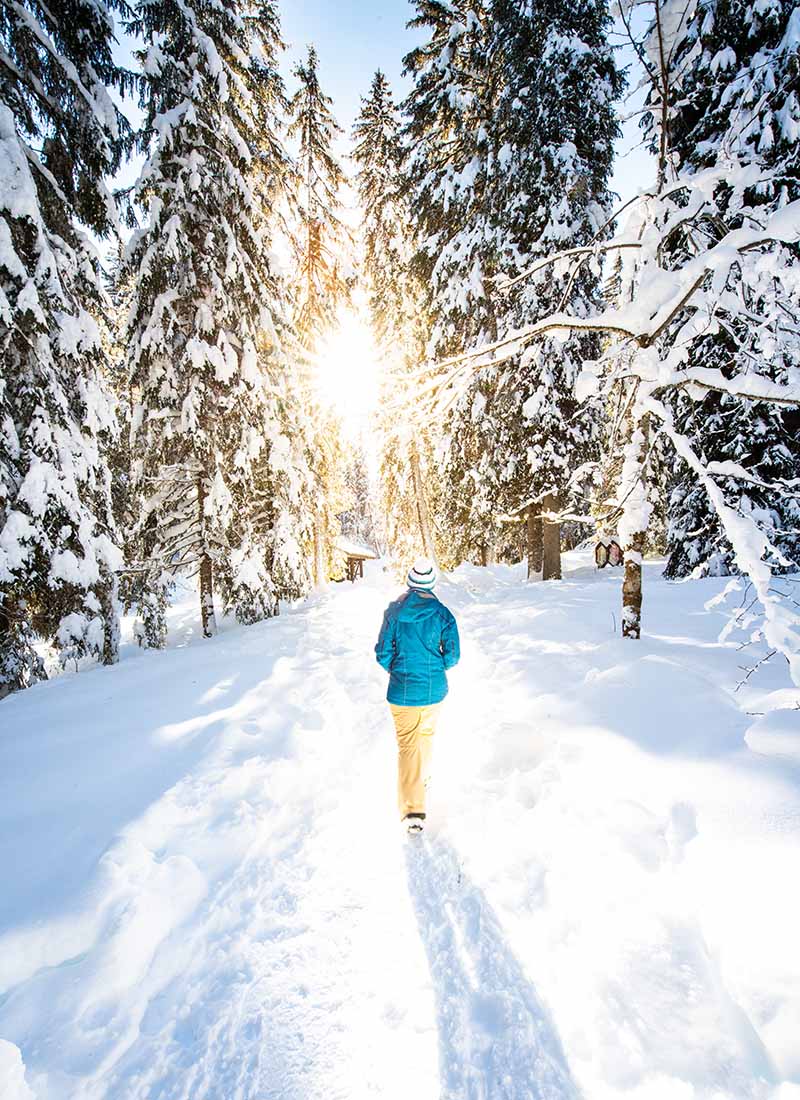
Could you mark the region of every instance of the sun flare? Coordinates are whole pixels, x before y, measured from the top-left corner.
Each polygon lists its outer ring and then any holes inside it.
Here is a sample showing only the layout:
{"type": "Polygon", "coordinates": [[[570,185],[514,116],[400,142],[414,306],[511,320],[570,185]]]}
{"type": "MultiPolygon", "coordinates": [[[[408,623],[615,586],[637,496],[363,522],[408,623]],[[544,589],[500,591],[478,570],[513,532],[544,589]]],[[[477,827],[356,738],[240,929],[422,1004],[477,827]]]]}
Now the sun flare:
{"type": "Polygon", "coordinates": [[[320,399],[334,410],[341,420],[345,434],[353,440],[365,436],[377,410],[379,393],[380,357],[364,308],[357,301],[354,306],[342,307],[339,312],[339,324],[321,344],[316,357],[316,384],[320,399]]]}

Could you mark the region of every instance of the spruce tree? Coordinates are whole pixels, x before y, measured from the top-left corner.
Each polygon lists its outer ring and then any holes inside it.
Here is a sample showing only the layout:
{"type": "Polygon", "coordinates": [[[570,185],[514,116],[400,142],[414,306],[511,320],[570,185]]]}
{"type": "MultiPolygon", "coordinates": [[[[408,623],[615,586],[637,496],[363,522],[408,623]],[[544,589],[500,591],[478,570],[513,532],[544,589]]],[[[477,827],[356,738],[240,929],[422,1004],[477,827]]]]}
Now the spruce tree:
{"type": "Polygon", "coordinates": [[[0,340],[4,368],[0,377],[0,696],[42,677],[45,671],[33,644],[38,637],[54,643],[65,660],[94,654],[109,663],[116,659],[118,638],[114,572],[120,565],[104,451],[116,430],[113,405],[106,382],[107,363],[96,318],[106,306],[96,254],[82,226],[103,237],[116,226],[116,210],[104,180],[118,169],[129,138],[127,125],[109,92],[126,90],[129,77],[113,63],[113,11],[125,12],[124,3],[113,0],[74,0],[54,6],[32,0],[0,4],[0,37],[4,59],[0,67],[0,152],[4,182],[0,190],[0,340]]]}
{"type": "Polygon", "coordinates": [[[333,141],[342,132],[332,112],[332,99],[322,91],[319,80],[319,60],[315,47],[309,46],[306,64],[298,64],[293,71],[300,84],[290,103],[289,136],[297,141],[298,227],[296,243],[300,261],[300,270],[296,285],[296,326],[305,347],[314,349],[321,338],[336,325],[338,305],[349,298],[349,284],[342,266],[350,235],[341,219],[340,189],[345,182],[345,175],[333,151],[333,141]]]}
{"type": "MultiPolygon", "coordinates": [[[[533,3],[529,0],[495,0],[498,65],[505,71],[497,122],[501,152],[498,158],[498,202],[518,267],[530,267],[548,253],[584,245],[604,234],[614,199],[609,189],[614,139],[619,135],[614,106],[624,86],[608,40],[610,17],[606,0],[577,5],[564,0],[533,3]]],[[[545,339],[514,360],[504,379],[501,401],[506,411],[497,413],[496,462],[501,482],[513,491],[508,503],[519,497],[541,501],[544,512],[565,508],[587,515],[594,467],[599,458],[604,411],[594,400],[577,401],[575,382],[585,360],[597,358],[600,348],[596,336],[577,335],[565,340],[545,339]]],[[[575,278],[552,268],[531,277],[512,297],[514,328],[563,308],[580,317],[589,314],[603,296],[599,268],[585,264],[575,278]]],[[[554,556],[545,555],[545,576],[560,575],[558,525],[545,525],[545,540],[551,539],[554,556]]]]}
{"type": "Polygon", "coordinates": [[[198,575],[203,634],[215,631],[214,586],[241,621],[250,622],[274,613],[278,592],[268,564],[276,516],[264,508],[263,494],[271,490],[272,451],[277,448],[280,466],[287,463],[283,415],[286,361],[280,338],[285,327],[280,290],[269,260],[272,208],[278,201],[287,166],[275,127],[284,96],[275,58],[282,46],[275,6],[263,3],[254,19],[246,5],[144,0],[130,29],[143,40],[141,105],[146,116],[140,143],[148,156],[135,192],[148,221],[133,237],[127,253],[127,270],[135,286],[128,328],[130,382],[135,399],[132,428],[133,480],[140,504],[135,553],[145,567],[139,600],[147,644],[163,645],[166,596],[172,574],[198,575]]]}
{"type": "MultiPolygon", "coordinates": [[[[294,246],[297,259],[297,275],[294,281],[294,327],[307,374],[325,336],[338,325],[338,308],[350,300],[350,280],[346,272],[351,237],[342,219],[341,189],[346,178],[333,149],[334,139],[342,132],[333,114],[331,98],[322,90],[319,79],[319,60],[315,47],[309,46],[306,63],[295,66],[294,74],[300,84],[289,104],[289,136],[297,142],[294,246]]],[[[314,490],[314,579],[317,586],[324,586],[334,567],[334,540],[338,532],[336,513],[341,510],[344,464],[340,428],[333,415],[323,413],[314,396],[312,381],[308,376],[304,395],[311,414],[314,490]]]]}
{"type": "MultiPolygon", "coordinates": [[[[788,32],[797,9],[785,0],[757,7],[739,0],[700,0],[678,24],[669,46],[670,93],[665,114],[653,94],[645,126],[655,149],[657,134],[669,152],[672,173],[691,175],[722,164],[730,166],[732,180],[737,168],[747,166],[754,173],[752,186],[721,184],[714,191],[699,231],[705,245],[727,231],[752,224],[751,218],[782,206],[800,197],[800,72],[797,49],[788,32]]],[[[759,517],[783,562],[772,562],[781,569],[800,565],[800,503],[776,487],[795,478],[800,460],[800,418],[796,412],[711,392],[698,401],[682,394],[674,400],[676,422],[705,463],[734,462],[746,468],[755,481],[744,482],[734,477],[719,479],[726,499],[736,509],[759,517]]],[[[736,570],[732,548],[706,492],[684,462],[675,459],[675,476],[668,507],[667,576],[680,577],[693,573],[723,575],[736,570]]],[[[774,381],[784,381],[795,364],[766,326],[754,326],[752,318],[765,315],[764,302],[747,301],[748,318],[731,313],[724,328],[698,337],[693,341],[691,365],[718,368],[727,377],[754,370],[774,381]]],[[[664,260],[670,265],[694,252],[699,241],[679,227],[669,241],[664,260]]]]}
{"type": "Polygon", "coordinates": [[[362,214],[363,267],[368,279],[369,306],[376,338],[380,346],[388,346],[404,333],[404,343],[414,343],[413,355],[424,336],[424,326],[420,319],[421,293],[410,272],[412,249],[409,227],[409,209],[404,190],[399,114],[387,79],[380,70],[375,73],[368,96],[362,98],[362,107],[353,127],[353,160],[357,168],[356,177],[362,214]]]}
{"type": "MultiPolygon", "coordinates": [[[[431,39],[406,59],[416,85],[407,102],[410,170],[421,241],[418,262],[443,319],[434,331],[431,350],[436,357],[486,343],[561,306],[585,312],[599,295],[599,272],[586,268],[571,282],[548,271],[513,295],[501,287],[550,250],[586,243],[603,230],[612,203],[608,187],[616,125],[612,106],[623,85],[606,38],[610,19],[604,1],[576,7],[561,0],[535,6],[526,0],[496,0],[482,5],[418,4],[417,25],[430,27],[431,39]]],[[[447,522],[453,538],[461,526],[463,551],[483,542],[487,557],[497,536],[496,516],[538,499],[550,510],[570,503],[585,487],[583,473],[598,456],[601,410],[591,402],[578,403],[573,386],[583,361],[597,354],[596,341],[583,335],[563,342],[543,341],[497,371],[487,366],[460,398],[446,426],[444,477],[449,486],[447,522]]],[[[551,576],[559,575],[557,527],[549,540],[551,576]]]]}
{"type": "MultiPolygon", "coordinates": [[[[490,2],[426,3],[415,4],[417,13],[410,25],[428,31],[428,40],[405,57],[406,70],[415,82],[403,106],[406,122],[404,138],[408,153],[405,164],[416,233],[415,274],[426,291],[431,327],[426,353],[435,360],[494,340],[505,326],[494,282],[502,270],[503,228],[494,208],[493,169],[498,151],[494,119],[502,78],[492,61],[495,24],[490,2]]],[[[454,559],[459,560],[494,540],[495,497],[492,470],[482,465],[488,426],[485,416],[493,379],[485,375],[456,403],[443,426],[443,442],[439,445],[441,482],[448,488],[441,496],[442,509],[435,517],[454,559]]]]}
{"type": "Polygon", "coordinates": [[[380,427],[381,483],[387,540],[400,565],[413,561],[421,553],[433,558],[441,557],[442,547],[436,546],[427,502],[435,498],[430,426],[418,415],[419,400],[413,378],[424,358],[429,325],[421,283],[412,266],[414,242],[403,160],[399,115],[386,76],[378,70],[353,129],[356,176],[362,212],[363,268],[369,287],[369,307],[377,344],[381,351],[386,380],[380,427]]]}
{"type": "Polygon", "coordinates": [[[344,483],[346,509],[340,516],[342,534],[358,542],[375,545],[377,537],[376,511],[372,484],[370,479],[365,451],[359,446],[345,468],[344,483]]]}

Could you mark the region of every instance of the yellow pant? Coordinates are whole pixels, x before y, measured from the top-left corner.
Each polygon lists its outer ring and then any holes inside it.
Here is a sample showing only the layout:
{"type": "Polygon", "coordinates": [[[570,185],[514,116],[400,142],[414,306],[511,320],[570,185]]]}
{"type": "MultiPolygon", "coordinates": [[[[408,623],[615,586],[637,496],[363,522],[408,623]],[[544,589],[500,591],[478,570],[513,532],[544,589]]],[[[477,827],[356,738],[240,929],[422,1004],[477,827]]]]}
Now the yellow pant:
{"type": "Polygon", "coordinates": [[[395,726],[398,746],[398,802],[401,818],[410,813],[425,813],[425,791],[424,782],[427,777],[438,713],[441,703],[424,706],[401,706],[389,704],[395,726]]]}

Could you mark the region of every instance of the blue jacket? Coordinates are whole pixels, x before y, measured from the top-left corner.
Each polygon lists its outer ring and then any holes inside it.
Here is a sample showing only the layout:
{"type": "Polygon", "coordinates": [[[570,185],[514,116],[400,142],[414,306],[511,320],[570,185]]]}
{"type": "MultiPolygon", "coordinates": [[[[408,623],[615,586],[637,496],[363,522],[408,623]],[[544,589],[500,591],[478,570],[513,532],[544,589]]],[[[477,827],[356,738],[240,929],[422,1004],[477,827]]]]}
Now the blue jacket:
{"type": "Polygon", "coordinates": [[[458,631],[454,615],[433,595],[410,590],[387,607],[375,652],[378,663],[391,674],[386,698],[391,703],[402,706],[424,706],[440,702],[448,692],[446,671],[458,662],[460,655],[458,631]]]}

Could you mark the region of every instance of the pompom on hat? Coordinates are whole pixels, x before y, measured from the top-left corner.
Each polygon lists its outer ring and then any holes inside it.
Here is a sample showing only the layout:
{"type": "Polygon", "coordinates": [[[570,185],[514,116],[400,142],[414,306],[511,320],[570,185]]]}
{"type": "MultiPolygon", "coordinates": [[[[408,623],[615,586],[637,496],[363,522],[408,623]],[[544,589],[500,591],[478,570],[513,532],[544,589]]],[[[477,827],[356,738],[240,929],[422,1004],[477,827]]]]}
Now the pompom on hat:
{"type": "Polygon", "coordinates": [[[425,591],[429,591],[433,589],[438,579],[437,570],[435,564],[430,560],[426,558],[419,558],[415,562],[413,567],[407,575],[407,583],[409,588],[413,590],[425,591]]]}

